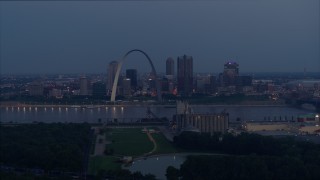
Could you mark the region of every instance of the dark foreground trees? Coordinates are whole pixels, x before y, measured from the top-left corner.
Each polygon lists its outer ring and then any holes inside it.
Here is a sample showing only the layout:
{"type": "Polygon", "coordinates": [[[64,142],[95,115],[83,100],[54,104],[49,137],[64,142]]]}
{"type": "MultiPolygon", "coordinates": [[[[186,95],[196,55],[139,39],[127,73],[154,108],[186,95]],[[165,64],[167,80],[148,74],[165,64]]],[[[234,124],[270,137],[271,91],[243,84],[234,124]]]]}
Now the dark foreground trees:
{"type": "Polygon", "coordinates": [[[288,156],[298,158],[308,162],[312,162],[320,164],[320,145],[308,142],[297,141],[292,138],[288,137],[280,138],[274,138],[270,136],[263,136],[256,134],[243,133],[239,135],[235,136],[231,134],[215,134],[211,137],[210,134],[189,132],[184,132],[174,138],[174,143],[179,147],[185,149],[196,151],[202,151],[206,152],[227,154],[242,155],[256,154],[257,155],[282,156],[288,156]]]}
{"type": "Polygon", "coordinates": [[[105,171],[103,170],[99,172],[95,178],[97,180],[105,179],[124,180],[155,180],[156,178],[154,175],[150,174],[143,175],[141,172],[136,172],[132,173],[128,170],[121,169],[117,170],[113,170],[105,171]]]}
{"type": "Polygon", "coordinates": [[[19,168],[31,168],[40,169],[45,171],[56,170],[54,171],[73,172],[80,172],[85,168],[86,160],[90,148],[91,140],[90,125],[86,123],[84,124],[71,124],[58,123],[48,124],[41,123],[37,124],[30,124],[11,126],[0,126],[0,161],[1,165],[19,168]]]}
{"type": "Polygon", "coordinates": [[[304,164],[304,162],[296,158],[284,157],[260,156],[251,155],[247,156],[190,156],[181,166],[180,170],[173,170],[173,167],[167,169],[167,176],[169,180],[181,178],[184,180],[195,180],[193,179],[210,180],[212,179],[217,180],[257,180],[255,179],[264,180],[272,180],[276,179],[287,180],[315,179],[319,179],[320,175],[319,169],[319,165],[304,164]],[[175,172],[179,171],[179,173],[175,172]]]}
{"type": "Polygon", "coordinates": [[[216,134],[212,136],[206,134],[202,134],[186,132],[174,138],[175,144],[179,147],[195,151],[199,151],[222,154],[223,155],[201,156],[190,156],[181,166],[179,170],[172,167],[167,168],[167,178],[172,180],[181,178],[186,180],[197,179],[205,180],[208,179],[226,180],[233,179],[257,179],[264,180],[279,179],[284,180],[288,179],[293,180],[298,179],[320,179],[320,145],[307,142],[296,141],[292,138],[276,138],[244,133],[237,136],[229,134],[216,134]]]}

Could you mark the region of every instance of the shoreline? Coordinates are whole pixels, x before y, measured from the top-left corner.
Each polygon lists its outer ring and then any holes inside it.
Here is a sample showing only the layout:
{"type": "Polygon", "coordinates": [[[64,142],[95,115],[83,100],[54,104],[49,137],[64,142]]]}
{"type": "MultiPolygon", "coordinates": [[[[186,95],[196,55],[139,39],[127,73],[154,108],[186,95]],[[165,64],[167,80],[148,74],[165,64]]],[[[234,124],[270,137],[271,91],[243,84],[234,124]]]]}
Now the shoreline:
{"type": "MultiPolygon", "coordinates": [[[[87,109],[96,108],[117,107],[157,107],[172,108],[176,108],[176,104],[162,104],[142,103],[128,103],[114,104],[94,105],[87,105],[71,104],[67,105],[59,104],[26,104],[18,102],[0,102],[0,108],[7,107],[9,108],[14,107],[55,107],[82,108],[89,108],[87,109]]],[[[241,103],[237,104],[188,104],[192,107],[204,107],[202,106],[211,107],[293,107],[291,106],[286,104],[274,103],[264,103],[266,104],[258,103],[254,103],[250,104],[246,103],[241,103]]]]}

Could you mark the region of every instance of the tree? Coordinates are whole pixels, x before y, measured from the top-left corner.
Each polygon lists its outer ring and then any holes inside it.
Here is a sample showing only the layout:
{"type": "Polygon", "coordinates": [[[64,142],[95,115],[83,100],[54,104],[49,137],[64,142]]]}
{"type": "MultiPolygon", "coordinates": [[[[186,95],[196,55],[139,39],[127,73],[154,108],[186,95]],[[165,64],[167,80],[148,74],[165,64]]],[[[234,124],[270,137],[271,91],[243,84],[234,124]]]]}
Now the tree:
{"type": "Polygon", "coordinates": [[[180,176],[180,172],[179,169],[174,168],[176,167],[170,166],[169,166],[166,171],[166,174],[167,180],[178,180],[180,176]]]}

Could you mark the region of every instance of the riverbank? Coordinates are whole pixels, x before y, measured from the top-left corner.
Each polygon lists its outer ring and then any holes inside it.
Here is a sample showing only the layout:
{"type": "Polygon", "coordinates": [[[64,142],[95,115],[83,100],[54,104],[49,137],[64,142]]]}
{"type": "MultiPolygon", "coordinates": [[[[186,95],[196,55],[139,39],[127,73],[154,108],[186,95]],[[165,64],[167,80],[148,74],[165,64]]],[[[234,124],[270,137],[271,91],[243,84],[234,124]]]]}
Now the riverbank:
{"type": "MultiPolygon", "coordinates": [[[[157,104],[144,102],[130,103],[124,103],[126,102],[111,104],[90,105],[68,104],[34,104],[24,103],[13,101],[9,101],[11,102],[0,102],[0,107],[44,107],[51,108],[49,107],[74,108],[89,108],[87,109],[94,108],[116,107],[148,107],[150,106],[155,107],[174,108],[177,106],[174,104],[157,104]]],[[[224,107],[222,106],[231,107],[246,107],[255,106],[260,107],[258,106],[265,107],[292,107],[284,103],[264,102],[253,102],[249,101],[251,102],[240,103],[230,104],[200,104],[202,103],[196,104],[189,104],[192,106],[199,106],[199,107],[203,106],[210,107],[224,107]]]]}

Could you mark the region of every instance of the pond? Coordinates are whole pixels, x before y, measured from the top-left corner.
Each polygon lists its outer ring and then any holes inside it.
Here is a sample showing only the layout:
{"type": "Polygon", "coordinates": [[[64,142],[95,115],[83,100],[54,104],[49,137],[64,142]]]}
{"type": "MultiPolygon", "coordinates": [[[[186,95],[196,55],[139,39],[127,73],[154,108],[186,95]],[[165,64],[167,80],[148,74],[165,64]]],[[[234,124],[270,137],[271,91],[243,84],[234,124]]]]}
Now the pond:
{"type": "Polygon", "coordinates": [[[151,174],[155,175],[157,179],[164,180],[166,179],[166,170],[168,166],[172,166],[176,168],[180,168],[180,166],[186,159],[186,155],[184,154],[175,155],[173,154],[169,154],[171,155],[167,155],[151,156],[153,157],[135,159],[131,165],[132,166],[122,168],[127,169],[133,172],[139,171],[143,174],[151,174]]]}

